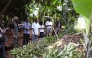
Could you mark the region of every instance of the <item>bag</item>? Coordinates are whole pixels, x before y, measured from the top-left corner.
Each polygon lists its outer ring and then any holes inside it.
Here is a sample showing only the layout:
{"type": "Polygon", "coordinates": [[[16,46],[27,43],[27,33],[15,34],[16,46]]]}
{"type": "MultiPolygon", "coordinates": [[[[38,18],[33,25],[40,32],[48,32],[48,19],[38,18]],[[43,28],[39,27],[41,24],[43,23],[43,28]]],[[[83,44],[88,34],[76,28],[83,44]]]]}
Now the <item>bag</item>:
{"type": "Polygon", "coordinates": [[[0,38],[0,42],[6,42],[8,40],[6,36],[4,35],[0,38]]]}

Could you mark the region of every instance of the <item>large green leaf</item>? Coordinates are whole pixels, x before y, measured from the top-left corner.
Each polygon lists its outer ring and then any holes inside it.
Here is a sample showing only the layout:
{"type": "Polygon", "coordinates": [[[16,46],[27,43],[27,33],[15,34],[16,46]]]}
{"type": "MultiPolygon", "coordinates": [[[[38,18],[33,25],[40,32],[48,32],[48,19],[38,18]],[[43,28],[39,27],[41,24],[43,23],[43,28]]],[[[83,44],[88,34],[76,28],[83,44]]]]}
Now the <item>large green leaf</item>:
{"type": "Polygon", "coordinates": [[[92,16],[91,18],[92,14],[92,0],[72,0],[74,8],[76,11],[77,12],[84,16],[85,17],[86,29],[86,34],[88,35],[90,28],[90,23],[92,16]]]}
{"type": "Polygon", "coordinates": [[[73,4],[74,7],[76,11],[89,19],[90,19],[92,12],[92,0],[72,0],[73,4]]]}

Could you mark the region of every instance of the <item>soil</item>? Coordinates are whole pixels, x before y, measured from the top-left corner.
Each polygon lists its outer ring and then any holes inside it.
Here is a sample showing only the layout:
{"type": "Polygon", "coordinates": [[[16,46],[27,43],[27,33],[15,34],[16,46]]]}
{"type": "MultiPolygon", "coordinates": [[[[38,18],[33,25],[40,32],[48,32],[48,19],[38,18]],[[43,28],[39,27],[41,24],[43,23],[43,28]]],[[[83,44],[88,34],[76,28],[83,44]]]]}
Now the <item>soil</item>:
{"type": "MultiPolygon", "coordinates": [[[[7,42],[5,42],[6,58],[12,58],[10,57],[10,50],[12,50],[14,47],[13,47],[13,37],[12,37],[12,34],[10,29],[6,31],[6,35],[8,37],[8,41],[7,42]]],[[[69,42],[80,43],[80,39],[83,38],[81,33],[77,33],[73,35],[64,35],[63,38],[64,39],[64,44],[68,44],[69,42]]],[[[23,32],[22,31],[21,32],[19,32],[19,34],[20,36],[19,36],[19,46],[22,46],[22,41],[23,41],[23,32]]],[[[30,36],[32,36],[30,35],[30,36]]],[[[31,38],[31,37],[30,38],[31,38]]]]}

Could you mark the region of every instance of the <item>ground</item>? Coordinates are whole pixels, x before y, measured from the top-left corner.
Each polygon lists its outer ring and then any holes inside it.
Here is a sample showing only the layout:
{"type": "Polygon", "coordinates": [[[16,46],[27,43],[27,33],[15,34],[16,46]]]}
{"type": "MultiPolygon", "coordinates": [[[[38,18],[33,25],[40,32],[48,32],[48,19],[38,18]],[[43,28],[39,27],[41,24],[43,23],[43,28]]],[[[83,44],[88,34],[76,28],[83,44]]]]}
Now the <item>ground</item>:
{"type": "MultiPolygon", "coordinates": [[[[11,58],[10,55],[10,50],[14,48],[13,45],[13,36],[10,29],[8,29],[5,34],[7,36],[8,40],[9,41],[5,42],[5,46],[6,54],[6,58],[11,58]]],[[[23,31],[19,32],[19,36],[20,34],[19,38],[19,42],[18,42],[20,47],[21,45],[22,47],[23,36],[23,32],[21,32],[23,31]]]]}
{"type": "MultiPolygon", "coordinates": [[[[68,44],[69,42],[80,43],[80,39],[83,38],[81,33],[75,33],[77,34],[69,35],[64,35],[62,39],[63,39],[63,44],[68,44]]],[[[8,37],[8,41],[6,42],[5,43],[6,56],[6,58],[11,58],[10,55],[10,50],[13,49],[13,38],[11,32],[11,30],[7,30],[6,35],[8,37]]],[[[18,33],[20,34],[19,39],[19,46],[22,46],[23,37],[23,33],[22,32],[18,33]]]]}

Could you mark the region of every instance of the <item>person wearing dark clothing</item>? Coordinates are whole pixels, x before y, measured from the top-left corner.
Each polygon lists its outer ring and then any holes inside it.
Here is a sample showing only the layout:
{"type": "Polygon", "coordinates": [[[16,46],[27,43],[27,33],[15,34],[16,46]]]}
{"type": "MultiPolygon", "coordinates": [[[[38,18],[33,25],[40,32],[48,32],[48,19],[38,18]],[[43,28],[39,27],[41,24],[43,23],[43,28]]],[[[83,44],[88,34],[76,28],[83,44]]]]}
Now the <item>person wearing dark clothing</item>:
{"type": "Polygon", "coordinates": [[[58,34],[59,33],[61,28],[61,24],[60,20],[57,20],[56,23],[56,33],[58,34]]]}
{"type": "Polygon", "coordinates": [[[28,43],[30,37],[30,33],[31,25],[29,21],[29,20],[28,16],[23,24],[22,23],[23,27],[22,25],[23,31],[23,45],[29,44],[28,43]]]}
{"type": "Polygon", "coordinates": [[[4,41],[1,40],[4,32],[3,31],[1,27],[1,23],[0,25],[0,58],[6,58],[4,45],[4,41]]]}
{"type": "Polygon", "coordinates": [[[14,16],[12,24],[11,23],[10,28],[12,32],[14,39],[13,43],[15,48],[18,47],[18,42],[19,38],[18,40],[19,35],[19,31],[18,22],[17,24],[18,17],[16,16],[14,16]]]}

